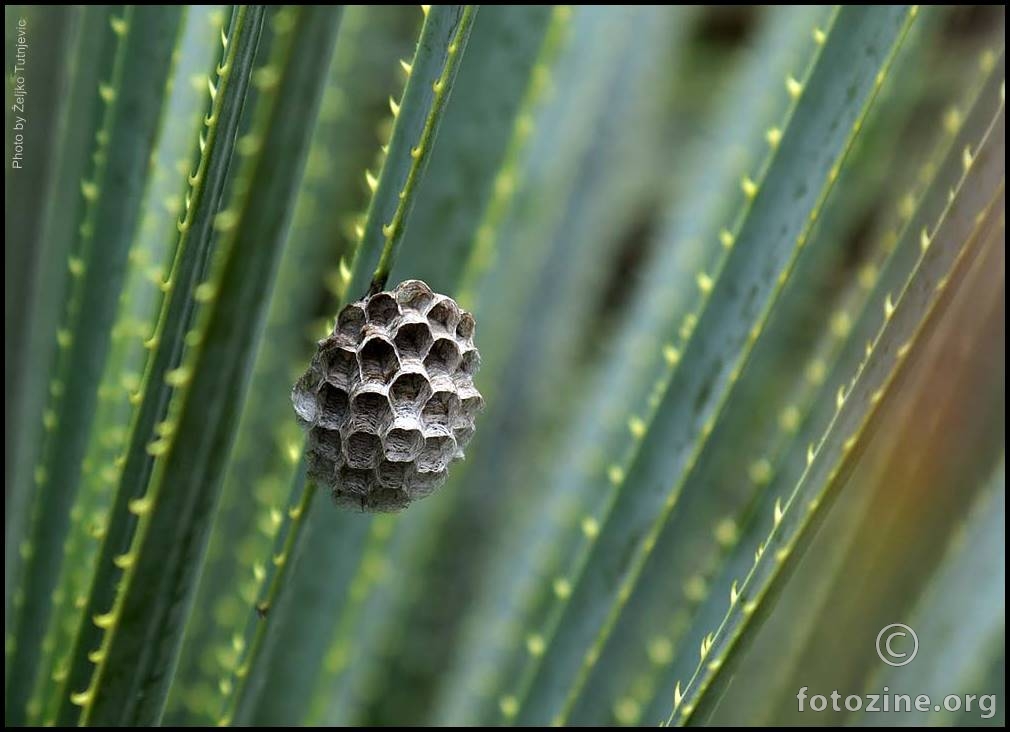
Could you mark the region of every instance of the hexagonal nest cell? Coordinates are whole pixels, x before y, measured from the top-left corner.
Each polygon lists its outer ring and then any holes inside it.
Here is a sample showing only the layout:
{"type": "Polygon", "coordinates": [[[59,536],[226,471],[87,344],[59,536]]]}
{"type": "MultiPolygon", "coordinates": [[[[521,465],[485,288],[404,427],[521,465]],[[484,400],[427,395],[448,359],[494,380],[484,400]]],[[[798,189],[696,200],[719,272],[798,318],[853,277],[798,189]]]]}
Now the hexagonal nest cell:
{"type": "Polygon", "coordinates": [[[484,403],[472,380],[481,362],[474,341],[475,321],[471,314],[462,310],[452,298],[434,293],[420,280],[407,280],[392,289],[349,304],[339,314],[332,334],[320,342],[308,368],[292,389],[292,400],[299,422],[308,430],[307,459],[309,477],[330,489],[336,505],[357,511],[396,512],[435,491],[445,480],[449,464],[464,458],[464,450],[473,434],[476,415],[484,403]]]}

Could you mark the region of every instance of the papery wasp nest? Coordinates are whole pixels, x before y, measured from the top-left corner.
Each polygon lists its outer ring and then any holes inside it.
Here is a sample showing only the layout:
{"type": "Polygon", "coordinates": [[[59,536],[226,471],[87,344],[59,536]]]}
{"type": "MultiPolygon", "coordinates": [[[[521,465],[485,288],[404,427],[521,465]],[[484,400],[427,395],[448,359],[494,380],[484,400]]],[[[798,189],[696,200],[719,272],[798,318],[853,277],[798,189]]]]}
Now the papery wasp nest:
{"type": "Polygon", "coordinates": [[[484,401],[472,382],[480,361],[474,342],[475,320],[450,297],[436,294],[420,280],[406,280],[390,291],[382,291],[347,305],[339,315],[332,334],[320,342],[306,373],[296,383],[291,394],[297,416],[308,431],[307,457],[309,477],[330,488],[337,505],[361,511],[395,512],[430,494],[444,482],[449,464],[464,458],[464,449],[474,433],[474,420],[484,401]]]}

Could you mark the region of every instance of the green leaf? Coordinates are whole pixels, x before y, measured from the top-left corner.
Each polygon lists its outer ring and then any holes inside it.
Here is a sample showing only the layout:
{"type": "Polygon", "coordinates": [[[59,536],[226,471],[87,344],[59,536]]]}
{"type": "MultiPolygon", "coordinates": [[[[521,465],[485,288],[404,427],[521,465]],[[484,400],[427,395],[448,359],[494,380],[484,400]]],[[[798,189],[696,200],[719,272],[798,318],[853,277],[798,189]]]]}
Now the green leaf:
{"type": "Polygon", "coordinates": [[[128,555],[130,564],[115,610],[116,617],[96,678],[95,697],[85,717],[88,722],[106,719],[159,720],[170,680],[161,668],[175,666],[182,633],[179,606],[188,607],[198,574],[196,570],[206,548],[210,517],[217,501],[224,465],[233,441],[238,409],[250,381],[252,356],[263,329],[267,299],[286,236],[294,196],[300,180],[328,63],[333,48],[341,6],[316,6],[299,9],[294,16],[296,42],[277,81],[291,94],[288,104],[274,106],[259,141],[260,152],[235,227],[218,256],[206,310],[200,315],[205,325],[191,357],[181,366],[185,380],[169,418],[177,428],[157,466],[145,499],[153,501],[152,510],[143,517],[128,555]],[[127,658],[136,657],[156,627],[160,633],[149,665],[124,674],[127,658]],[[285,215],[278,216],[270,205],[280,202],[285,215]]]}
{"type": "Polygon", "coordinates": [[[98,391],[99,403],[82,467],[83,481],[71,511],[72,523],[65,547],[60,579],[54,594],[53,613],[43,645],[46,658],[40,669],[32,703],[38,710],[31,715],[34,723],[40,723],[44,704],[46,721],[53,725],[61,700],[60,694],[81,612],[78,604],[85,601],[108,512],[122,465],[119,461],[135,409],[132,396],[140,386],[149,350],[145,344],[154,330],[163,295],[163,286],[176,245],[178,216],[181,211],[192,141],[202,128],[206,86],[191,83],[192,75],[201,73],[216,59],[220,26],[209,19],[220,11],[205,7],[189,12],[179,46],[187,51],[176,62],[165,105],[165,117],[179,120],[178,124],[162,125],[154,157],[155,163],[144,194],[142,223],[129,257],[131,263],[123,289],[120,308],[112,333],[112,344],[98,391]]]}
{"type": "MultiPolygon", "coordinates": [[[[1003,449],[1003,415],[997,406],[1002,383],[992,366],[1002,360],[1002,348],[994,348],[1002,317],[1002,302],[996,276],[999,246],[989,233],[989,242],[971,264],[971,269],[921,347],[917,347],[881,413],[881,422],[865,453],[858,457],[851,476],[839,490],[835,507],[850,501],[850,491],[860,487],[859,472],[868,455],[872,458],[879,450],[880,438],[901,430],[906,437],[894,451],[852,548],[843,559],[819,625],[811,635],[788,686],[793,687],[775,711],[775,722],[793,717],[796,689],[807,683],[813,688],[861,689],[870,681],[879,662],[875,653],[842,653],[850,647],[872,648],[881,629],[894,622],[913,622],[916,600],[926,590],[942,559],[943,544],[962,522],[978,489],[984,484],[994,457],[1003,449]],[[891,427],[891,413],[902,409],[910,401],[915,410],[904,426],[891,427]],[[953,435],[947,427],[969,408],[974,418],[953,435]],[[858,581],[862,591],[854,596],[850,588],[858,581]],[[834,657],[835,663],[819,663],[817,659],[834,657]],[[892,562],[879,562],[882,556],[894,558],[892,562]]],[[[921,662],[930,667],[934,635],[924,635],[921,662]]],[[[804,553],[804,563],[818,555],[819,532],[804,553]]],[[[791,589],[792,579],[782,589],[791,589]]]]}
{"type": "MultiPolygon", "coordinates": [[[[285,622],[284,606],[272,608],[271,618],[282,617],[275,625],[276,639],[271,647],[283,648],[286,652],[261,663],[267,675],[266,685],[277,693],[261,694],[253,713],[257,723],[280,724],[303,716],[313,680],[323,658],[326,644],[319,641],[334,627],[333,610],[344,596],[360,557],[360,548],[370,524],[363,517],[323,508],[312,513],[305,528],[306,554],[332,558],[326,573],[315,572],[312,566],[297,565],[290,581],[295,587],[289,595],[297,598],[297,621],[285,622]]],[[[392,85],[390,75],[401,70],[389,62],[390,48],[401,51],[406,39],[404,35],[414,24],[398,9],[394,15],[373,5],[367,9],[351,9],[343,27],[356,18],[350,34],[341,47],[353,61],[343,82],[348,85],[348,97],[367,100],[369,108],[389,114],[387,91],[392,85]],[[383,83],[369,81],[378,74],[383,83]]],[[[350,273],[341,261],[339,288],[333,288],[337,303],[326,311],[331,313],[346,292],[350,273]]],[[[361,173],[366,161],[348,167],[348,173],[365,188],[365,180],[361,173]]],[[[288,378],[284,384],[285,418],[290,424],[290,405],[287,401],[288,387],[293,378],[288,378]]],[[[353,115],[363,137],[370,132],[371,118],[363,125],[360,116],[353,115]]],[[[267,585],[265,576],[253,589],[254,595],[267,585]]],[[[410,38],[410,47],[416,46],[417,35],[415,29],[410,38]]],[[[367,143],[350,140],[346,144],[367,147],[367,143]]],[[[303,359],[297,366],[300,373],[304,364],[303,359]]],[[[354,240],[360,239],[360,233],[353,232],[354,240]]],[[[294,501],[300,498],[297,486],[294,501]]]]}
{"type": "MultiPolygon", "coordinates": [[[[285,66],[295,39],[295,31],[298,24],[298,10],[274,6],[267,9],[239,125],[239,136],[235,148],[237,169],[229,175],[226,194],[228,201],[216,218],[222,231],[218,238],[230,236],[238,230],[250,199],[249,195],[261,163],[271,152],[264,150],[264,141],[275,109],[279,104],[285,66]]],[[[228,475],[226,470],[222,491],[223,495],[215,515],[229,517],[247,512],[253,504],[249,499],[249,483],[244,484],[241,500],[245,507],[236,510],[234,497],[227,495],[228,475]]],[[[173,689],[193,664],[192,656],[186,654],[186,646],[192,646],[193,640],[186,635],[179,663],[172,682],[173,689]]],[[[214,613],[202,605],[199,590],[185,627],[188,635],[197,624],[193,619],[197,613],[214,613]]],[[[274,450],[258,452],[264,459],[275,458],[286,461],[287,452],[278,444],[274,450]]],[[[214,700],[208,702],[216,713],[222,692],[217,687],[220,675],[214,677],[214,700]]],[[[204,574],[213,565],[211,552],[216,548],[212,538],[206,554],[204,574]]],[[[184,719],[184,723],[210,723],[214,718],[209,711],[204,719],[184,719]]],[[[162,723],[172,724],[175,720],[171,716],[169,699],[162,723]]],[[[241,437],[236,437],[237,442],[229,460],[240,447],[241,437]]],[[[242,611],[248,607],[250,601],[242,601],[242,611]]],[[[211,630],[211,624],[201,624],[202,629],[211,630]]],[[[229,553],[235,554],[235,545],[229,545],[229,553]]],[[[208,641],[205,637],[194,639],[199,643],[208,641]]],[[[201,586],[208,577],[202,574],[201,586]]],[[[243,514],[246,523],[250,523],[249,517],[243,514]]],[[[243,424],[239,420],[239,436],[243,424]]],[[[230,574],[228,582],[235,578],[230,574]]]]}
{"type": "Polygon", "coordinates": [[[949,123],[964,116],[956,107],[942,119],[946,134],[937,144],[939,155],[934,155],[922,166],[928,187],[922,194],[905,194],[898,205],[899,230],[883,234],[883,243],[890,253],[874,284],[874,292],[858,317],[853,318],[846,346],[838,355],[834,364],[812,361],[805,366],[806,377],[822,389],[788,445],[774,465],[771,483],[763,492],[757,507],[749,509],[750,516],[741,530],[746,532],[725,562],[726,568],[710,581],[709,598],[690,628],[680,628],[679,633],[686,633],[681,644],[691,652],[679,655],[663,672],[655,696],[646,713],[647,718],[660,718],[669,711],[669,689],[692,672],[696,664],[693,649],[699,646],[723,612],[723,602],[740,576],[751,567],[754,553],[770,529],[765,523],[773,515],[775,502],[792,490],[806,468],[808,446],[818,441],[835,415],[838,386],[849,381],[864,356],[865,344],[873,339],[879,327],[879,303],[891,293],[902,289],[919,258],[922,231],[931,225],[934,211],[944,208],[949,192],[962,174],[962,160],[957,152],[983,135],[998,102],[998,87],[990,77],[981,96],[989,102],[977,107],[955,138],[958,127],[949,123]]]}
{"type": "Polygon", "coordinates": [[[469,37],[478,6],[432,6],[427,11],[416,51],[410,66],[410,77],[399,104],[391,98],[391,108],[396,120],[386,159],[375,183],[375,190],[367,212],[361,242],[357,250],[348,292],[351,298],[362,297],[366,291],[378,291],[384,288],[406,230],[406,225],[415,201],[415,189],[423,178],[469,37]],[[366,285],[365,276],[372,277],[366,285]]]}
{"type": "MultiPolygon", "coordinates": [[[[415,196],[416,186],[421,182],[469,35],[476,12],[475,6],[438,6],[427,12],[401,104],[390,102],[396,121],[385,162],[374,184],[375,190],[366,217],[348,289],[352,296],[384,285],[406,226],[415,196]]],[[[230,723],[249,723],[270,666],[269,660],[277,642],[279,628],[300,594],[287,581],[288,573],[313,531],[307,527],[316,487],[312,481],[305,481],[303,463],[297,472],[286,521],[279,534],[271,570],[260,584],[260,594],[247,626],[242,657],[230,685],[234,690],[227,702],[222,719],[230,723]]]]}
{"type": "Polygon", "coordinates": [[[653,170],[621,144],[635,138],[647,150],[649,139],[650,128],[635,116],[642,99],[656,99],[645,73],[635,84],[622,84],[625,73],[657,66],[678,16],[665,10],[594,8],[576,11],[559,7],[538,59],[512,142],[463,279],[459,297],[472,299],[478,323],[482,353],[481,390],[511,395],[488,409],[466,462],[455,468],[450,483],[434,501],[417,506],[397,521],[386,547],[370,542],[359,576],[369,592],[354,604],[353,613],[371,619],[364,638],[349,622],[330,648],[333,675],[340,677],[335,695],[321,681],[316,698],[328,700],[325,722],[394,724],[425,716],[441,678],[432,677],[423,684],[411,682],[417,667],[441,667],[453,648],[441,638],[450,638],[485,550],[472,536],[484,534],[490,517],[503,515],[507,492],[495,490],[507,477],[498,460],[512,442],[495,422],[536,399],[517,386],[520,374],[541,364],[551,374],[563,368],[564,358],[551,363],[552,356],[572,346],[569,339],[534,341],[589,321],[594,284],[609,274],[606,265],[620,238],[613,236],[630,212],[621,193],[650,181],[653,170]],[[538,293],[550,290],[552,307],[538,313],[538,293]],[[613,205],[612,217],[595,217],[602,201],[613,205]],[[613,173],[590,185],[596,165],[613,173]],[[400,701],[395,707],[382,703],[393,692],[400,701]],[[561,52],[558,69],[550,70],[550,58],[561,52]],[[434,606],[425,601],[434,595],[448,599],[434,606]],[[465,542],[472,550],[461,554],[457,548],[465,542]],[[568,46],[569,39],[580,39],[578,48],[568,46]],[[629,137],[614,135],[624,125],[629,137]],[[575,249],[585,258],[571,261],[575,249]]]}
{"type": "Polygon", "coordinates": [[[124,455],[113,507],[105,530],[100,557],[74,643],[69,672],[62,695],[60,721],[76,719],[81,711],[76,707],[89,707],[95,699],[91,683],[95,661],[108,657],[104,652],[122,574],[138,523],[153,510],[149,482],[156,454],[171,441],[172,429],[166,417],[169,399],[185,372],[180,370],[183,347],[190,327],[199,280],[203,275],[214,238],[215,219],[228,177],[228,167],[237,133],[243,102],[262,22],[262,10],[239,11],[227,38],[231,47],[224,52],[216,86],[209,78],[207,84],[213,97],[196,169],[188,181],[190,187],[185,196],[167,294],[155,330],[147,343],[154,351],[136,395],[140,400],[124,455]],[[156,433],[163,442],[154,443],[156,433]]]}
{"type": "Polygon", "coordinates": [[[901,250],[919,253],[910,277],[899,291],[888,293],[883,304],[883,323],[849,384],[844,383],[826,433],[808,449],[807,464],[797,484],[788,494],[777,496],[771,530],[759,546],[750,569],[739,579],[729,610],[703,643],[703,659],[689,680],[680,685],[670,722],[685,723],[714,697],[708,693],[717,689],[736,645],[756,612],[767,607],[762,600],[775,588],[785,566],[792,563],[829,502],[873,431],[879,406],[898,377],[912,347],[938,311],[937,305],[963,274],[970,259],[980,215],[988,209],[994,190],[1001,187],[1003,172],[1003,104],[975,150],[966,157],[964,151],[954,153],[954,161],[965,166],[965,171],[936,222],[922,230],[907,230],[901,250]]]}
{"type": "MultiPolygon", "coordinates": [[[[501,695],[503,683],[516,674],[517,665],[528,662],[527,642],[539,646],[535,631],[544,621],[540,616],[571,588],[562,569],[583,539],[580,522],[609,488],[606,457],[623,454],[638,441],[657,388],[673,365],[656,344],[660,334],[677,330],[699,296],[695,283],[697,271],[714,271],[726,252],[719,233],[740,203],[739,179],[767,153],[766,131],[775,124],[790,101],[782,80],[815,43],[808,32],[824,11],[796,15],[790,10],[767,17],[760,35],[761,60],[744,65],[737,78],[726,84],[718,103],[719,121],[710,140],[685,153],[679,145],[675,156],[680,170],[695,171],[685,192],[675,189],[654,245],[625,314],[611,337],[617,341],[584,385],[584,404],[571,415],[562,441],[547,453],[550,469],[530,482],[537,496],[521,494],[515,517],[493,552],[478,593],[480,600],[468,623],[439,718],[447,722],[474,719],[476,705],[483,705],[488,721],[500,716],[499,703],[509,710],[515,701],[501,695]],[[753,114],[741,115],[739,109],[753,110],[753,114]],[[509,628],[489,634],[488,628],[509,628]]],[[[514,462],[530,462],[524,452],[514,462]]]]}
{"type": "Polygon", "coordinates": [[[308,701],[313,694],[313,685],[324,666],[331,635],[340,632],[341,603],[354,601],[357,595],[353,585],[359,574],[365,544],[370,531],[381,525],[383,517],[368,520],[360,515],[337,510],[325,504],[314,508],[303,530],[303,547],[298,557],[327,557],[326,572],[320,572],[317,566],[303,559],[297,562],[289,579],[292,588],[281,594],[281,604],[272,608],[268,617],[274,638],[262,654],[260,662],[267,677],[263,688],[278,689],[284,694],[274,699],[271,694],[261,694],[251,716],[257,724],[280,724],[309,717],[308,701]],[[319,554],[316,549],[330,550],[319,554]]]}
{"type": "MultiPolygon", "coordinates": [[[[718,724],[752,720],[789,726],[810,716],[797,710],[796,689],[868,689],[875,653],[844,653],[845,648],[872,648],[880,629],[896,621],[910,622],[913,603],[937,569],[943,541],[962,520],[976,488],[987,479],[993,456],[1003,448],[1002,417],[992,396],[1001,389],[992,365],[1003,356],[997,333],[1001,317],[1000,289],[995,282],[997,247],[989,245],[987,257],[975,259],[971,276],[915,358],[883,415],[875,438],[860,457],[837,502],[805,552],[766,623],[752,635],[736,672],[750,678],[761,677],[756,685],[730,685],[708,721],[718,724]],[[968,409],[976,416],[953,434],[947,427],[968,409]]],[[[765,537],[766,523],[760,519],[745,544],[749,548],[765,537]]],[[[822,719],[837,723],[851,715],[827,709],[822,719]]],[[[927,668],[933,638],[924,635],[923,660],[927,668]]],[[[758,508],[762,519],[775,509],[771,499],[758,508]]]]}
{"type": "Polygon", "coordinates": [[[601,641],[606,638],[636,582],[654,544],[721,413],[726,402],[809,235],[857,131],[907,27],[907,9],[844,8],[837,13],[812,71],[803,83],[790,78],[786,84],[800,100],[776,147],[776,153],[760,183],[745,178],[741,186],[752,201],[721,272],[699,275],[698,286],[706,296],[672,378],[634,460],[617,480],[617,496],[601,515],[586,517],[603,527],[599,534],[589,535],[584,559],[570,581],[573,587],[569,602],[562,602],[544,634],[547,646],[541,662],[532,664],[519,686],[526,697],[516,722],[563,720],[570,710],[571,688],[578,688],[596,661],[601,641]],[[858,56],[860,63],[841,62],[858,56]]]}
{"type": "MultiPolygon", "coordinates": [[[[630,598],[601,649],[599,659],[573,705],[573,722],[613,720],[626,724],[659,719],[668,710],[654,711],[649,705],[657,694],[665,705],[673,681],[667,678],[675,654],[695,652],[692,644],[682,651],[681,638],[694,612],[709,593],[709,580],[719,573],[727,551],[732,547],[756,504],[775,475],[781,455],[795,439],[795,434],[813,401],[834,398],[815,376],[829,369],[850,337],[863,342],[851,329],[870,294],[878,267],[884,262],[897,234],[865,236],[868,221],[875,221],[882,197],[888,212],[897,193],[889,193],[896,180],[917,174],[923,158],[905,134],[902,147],[897,144],[923,96],[916,86],[908,86],[921,73],[922,53],[906,41],[845,163],[808,244],[801,255],[715,429],[678,499],[678,507],[662,531],[630,598]]],[[[757,687],[783,665],[777,663],[746,684],[748,690],[757,687]]],[[[759,696],[743,707],[753,713],[760,705],[759,696]]],[[[773,73],[776,85],[785,73],[773,73]]]]}
{"type": "Polygon", "coordinates": [[[423,184],[419,189],[403,251],[392,271],[394,282],[412,278],[425,280],[436,292],[453,293],[467,260],[468,254],[513,132],[516,118],[551,15],[551,6],[487,6],[476,16],[466,60],[462,63],[440,131],[444,138],[453,142],[436,146],[423,184]]]}
{"type": "Polygon", "coordinates": [[[102,127],[102,139],[118,141],[104,150],[94,180],[82,182],[82,193],[89,203],[81,231],[80,256],[70,268],[74,275],[63,323],[57,337],[59,353],[53,379],[61,385],[51,398],[43,420],[44,448],[35,472],[36,498],[32,514],[20,598],[14,598],[16,647],[9,665],[19,671],[8,675],[6,702],[14,712],[7,719],[14,724],[21,720],[37,672],[41,645],[51,609],[51,595],[57,581],[64,540],[69,530],[71,506],[79,484],[81,465],[97,405],[97,388],[109,347],[120,291],[127,267],[127,254],[140,220],[140,204],[162,108],[163,95],[182,14],[178,8],[127,8],[112,77],[98,88],[106,106],[102,127]]]}
{"type": "MultiPolygon", "coordinates": [[[[370,539],[365,543],[368,526],[357,517],[317,510],[310,522],[307,552],[314,556],[337,556],[337,567],[321,580],[297,574],[300,621],[282,629],[281,647],[303,649],[297,654],[286,654],[272,665],[268,685],[278,693],[264,696],[256,717],[260,722],[278,723],[301,715],[308,690],[317,690],[307,718],[311,721],[353,719],[357,709],[345,691],[369,675],[363,671],[335,689],[353,655],[363,646],[356,620],[364,616],[376,621],[368,629],[384,627],[388,614],[373,606],[364,608],[376,579],[388,580],[393,569],[385,559],[386,544],[394,531],[398,545],[415,523],[391,517],[377,517],[371,524],[370,539]],[[335,624],[332,613],[348,595],[335,624]],[[319,645],[318,638],[334,636],[326,645],[319,645]],[[378,566],[391,570],[377,573],[378,566]]],[[[424,201],[459,192],[455,172],[449,182],[442,179],[446,171],[438,172],[452,161],[472,154],[470,137],[450,134],[455,127],[465,131],[478,126],[475,121],[487,115],[487,104],[503,104],[487,91],[501,80],[501,69],[482,62],[484,49],[500,54],[516,20],[501,24],[502,17],[528,18],[529,9],[483,9],[474,24],[473,38],[446,111],[446,128],[433,154],[435,168],[427,174],[417,193],[423,203],[415,208],[406,237],[412,239],[418,220],[422,230],[433,217],[424,201]],[[471,110],[467,102],[480,92],[484,101],[471,110]]],[[[439,257],[429,263],[431,247],[426,244],[418,255],[408,246],[396,268],[416,277],[411,261],[425,267],[420,274],[443,291],[453,292],[451,269],[457,264],[439,257]],[[437,273],[436,261],[449,268],[444,274],[437,273]]],[[[456,235],[473,237],[483,211],[460,209],[456,215],[456,235]]],[[[515,65],[515,79],[529,79],[530,61],[524,58],[515,65]]],[[[475,188],[489,187],[496,171],[482,166],[486,182],[468,181],[475,188]]],[[[514,107],[502,124],[516,116],[514,107]]]]}
{"type": "Polygon", "coordinates": [[[5,59],[9,72],[5,87],[11,103],[6,110],[5,152],[10,162],[5,167],[6,242],[5,253],[5,455],[5,633],[13,621],[12,595],[19,582],[20,547],[33,487],[31,475],[37,456],[36,439],[40,415],[46,404],[46,381],[55,347],[52,335],[60,325],[67,274],[66,262],[81,218],[78,211],[83,205],[79,186],[90,168],[88,155],[97,123],[98,96],[94,92],[101,73],[108,73],[112,62],[102,50],[110,33],[107,5],[85,11],[67,6],[5,6],[5,59]],[[31,98],[14,94],[19,79],[30,89],[31,98]],[[52,49],[50,53],[34,55],[33,47],[52,49]],[[80,58],[93,59],[90,64],[79,63],[80,58]]]}
{"type": "MultiPolygon", "coordinates": [[[[570,13],[561,7],[537,16],[540,30],[510,52],[517,58],[509,67],[511,74],[505,84],[500,64],[490,63],[514,37],[514,24],[529,22],[529,8],[483,9],[475,25],[474,35],[458,84],[466,83],[472,96],[482,89],[486,99],[480,105],[454,94],[446,116],[462,133],[444,137],[435,152],[434,160],[462,161],[462,173],[468,176],[467,188],[487,188],[495,200],[487,208],[461,209],[455,216],[454,231],[472,245],[476,237],[489,235],[489,213],[511,196],[511,188],[497,183],[512,175],[516,157],[531,133],[536,134],[533,111],[547,87],[546,74],[562,40],[570,13]],[[462,131],[482,127],[488,106],[511,104],[498,134],[506,133],[503,170],[465,163],[477,140],[462,131]],[[506,87],[525,85],[521,100],[492,100],[502,84],[506,87]]],[[[459,494],[441,492],[436,501],[426,502],[390,522],[376,521],[351,588],[353,594],[340,613],[336,632],[327,650],[323,672],[317,680],[309,721],[343,724],[362,719],[367,713],[367,701],[382,693],[386,684],[396,685],[396,677],[382,671],[380,658],[399,635],[394,628],[414,598],[414,588],[422,585],[426,559],[441,530],[446,511],[451,512],[459,494]],[[365,635],[359,630],[355,618],[371,619],[365,635]]],[[[454,293],[463,274],[454,243],[439,238],[411,260],[429,259],[422,271],[434,276],[442,292],[454,293]]],[[[459,178],[444,181],[430,171],[419,194],[436,200],[462,195],[459,178]]],[[[398,716],[425,693],[418,690],[398,706],[398,716]]],[[[469,470],[470,459],[453,471],[453,481],[469,470]]],[[[397,266],[407,275],[411,274],[409,253],[406,265],[397,266]]],[[[432,214],[419,205],[414,215],[432,214]]],[[[408,236],[414,236],[413,222],[408,236]]]]}
{"type": "MultiPolygon", "coordinates": [[[[271,303],[266,331],[257,356],[250,393],[258,398],[246,401],[222,491],[206,561],[169,702],[167,723],[212,723],[220,713],[223,683],[241,651],[233,645],[234,636],[243,628],[283,514],[276,508],[284,503],[296,466],[289,457],[300,452],[300,429],[291,417],[290,386],[316,345],[316,320],[321,302],[333,297],[334,290],[345,286],[336,263],[352,248],[349,220],[366,199],[360,173],[373,158],[374,129],[381,113],[388,113],[388,94],[401,70],[388,64],[389,50],[417,39],[406,35],[407,20],[422,15],[414,9],[377,6],[353,6],[345,9],[297,202],[295,214],[271,303]]],[[[303,710],[297,699],[295,674],[313,666],[303,652],[294,668],[282,671],[268,683],[278,693],[262,696],[261,705],[287,708],[275,723],[296,718],[303,710]]],[[[317,638],[305,649],[322,648],[317,638]]],[[[309,600],[303,596],[300,601],[303,614],[309,600]]]]}

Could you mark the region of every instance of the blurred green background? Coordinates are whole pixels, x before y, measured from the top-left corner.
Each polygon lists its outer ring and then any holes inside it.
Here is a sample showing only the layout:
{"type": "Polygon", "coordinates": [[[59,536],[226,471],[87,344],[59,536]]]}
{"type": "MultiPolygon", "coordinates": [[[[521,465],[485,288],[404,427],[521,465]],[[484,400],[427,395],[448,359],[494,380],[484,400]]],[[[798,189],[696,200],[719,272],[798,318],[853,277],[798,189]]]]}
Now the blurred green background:
{"type": "MultiPolygon", "coordinates": [[[[190,568],[166,595],[165,643],[144,635],[136,653],[156,647],[165,724],[656,724],[676,717],[684,689],[696,724],[1003,724],[1005,645],[1004,342],[1005,246],[1002,166],[993,185],[974,179],[971,157],[993,118],[987,152],[1002,158],[1004,8],[985,6],[920,8],[879,48],[875,17],[829,7],[484,6],[477,13],[390,279],[421,278],[474,313],[483,365],[477,382],[487,404],[465,462],[452,467],[446,487],[398,516],[340,512],[321,494],[298,525],[300,432],[289,403],[289,390],[343,303],[364,293],[346,291],[370,197],[365,171],[381,172],[394,126],[389,100],[400,100],[425,14],[416,6],[349,6],[340,14],[269,5],[236,116],[234,150],[202,258],[191,261],[193,296],[220,260],[226,285],[242,259],[265,286],[243,296],[252,307],[209,321],[245,348],[221,368],[235,398],[186,444],[221,453],[217,477],[192,489],[206,500],[178,565],[190,568]],[[808,478],[808,445],[843,443],[830,427],[906,280],[917,286],[919,241],[972,205],[980,209],[968,236],[949,240],[963,250],[938,307],[918,313],[915,343],[873,417],[873,427],[820,483],[808,478]],[[870,694],[888,686],[893,694],[998,694],[996,713],[798,713],[795,694],[870,694]],[[878,631],[900,621],[919,633],[918,657],[905,668],[887,667],[873,649],[878,631]],[[286,569],[284,603],[257,613],[292,520],[299,530],[299,560],[286,569]],[[753,624],[727,610],[752,565],[770,571],[753,624]],[[754,322],[719,316],[749,272],[767,287],[752,298],[754,322]],[[761,554],[782,513],[798,540],[779,567],[761,554]],[[784,271],[771,249],[787,230],[802,238],[784,271]],[[823,138],[802,131],[837,101],[843,110],[823,138]],[[789,497],[797,484],[818,502],[809,528],[789,497]],[[743,369],[705,365],[709,353],[730,355],[743,369]],[[256,265],[255,253],[271,251],[277,263],[256,265]]],[[[73,689],[65,686],[96,587],[107,524],[144,491],[123,478],[121,454],[136,438],[137,400],[160,344],[147,342],[181,279],[177,221],[186,215],[209,90],[233,16],[232,6],[195,6],[159,16],[118,6],[7,6],[5,20],[8,100],[14,97],[18,18],[27,23],[25,168],[5,170],[5,598],[7,722],[63,722],[73,689]],[[157,23],[175,23],[162,79],[129,54],[141,19],[157,45],[157,23]],[[139,177],[115,177],[132,146],[139,177]],[[88,399],[63,399],[61,373],[88,399]],[[92,264],[105,255],[109,277],[93,277],[92,264]]],[[[7,160],[14,154],[16,110],[7,105],[7,160]]],[[[175,413],[164,396],[157,421],[175,413]]]]}

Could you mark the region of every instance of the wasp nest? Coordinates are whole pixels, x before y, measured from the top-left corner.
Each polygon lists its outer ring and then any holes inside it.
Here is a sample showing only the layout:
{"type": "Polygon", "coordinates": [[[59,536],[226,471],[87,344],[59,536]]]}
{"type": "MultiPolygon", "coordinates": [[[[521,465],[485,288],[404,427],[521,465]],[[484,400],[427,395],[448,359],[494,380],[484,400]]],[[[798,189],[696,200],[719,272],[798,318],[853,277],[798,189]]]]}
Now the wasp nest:
{"type": "Polygon", "coordinates": [[[422,281],[408,279],[391,291],[377,293],[344,307],[330,336],[321,341],[308,369],[295,385],[291,395],[296,413],[309,432],[307,451],[308,476],[331,489],[337,505],[364,511],[391,512],[402,510],[413,501],[428,495],[444,482],[449,463],[463,458],[463,451],[474,431],[474,418],[484,402],[472,382],[480,361],[473,340],[475,321],[471,314],[460,309],[452,298],[436,294],[422,281]]]}

